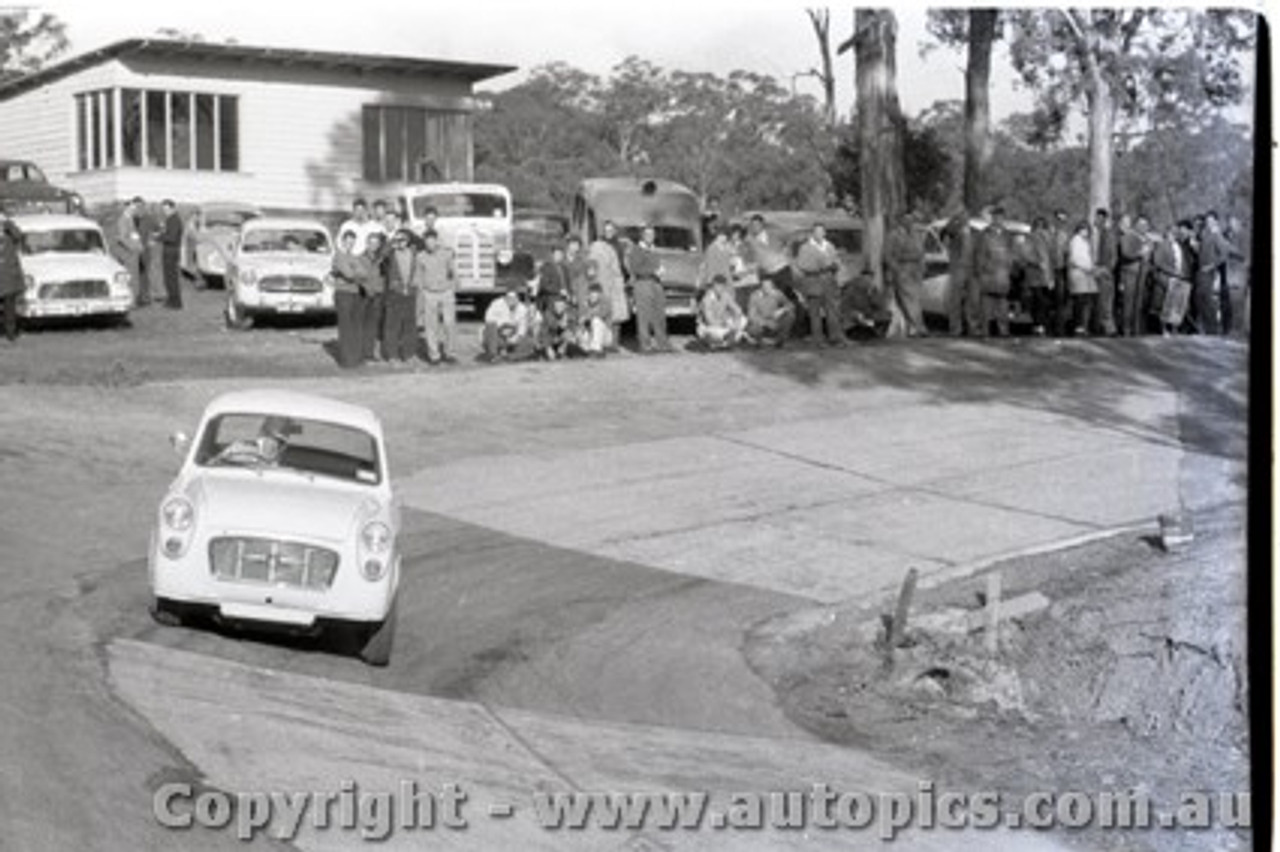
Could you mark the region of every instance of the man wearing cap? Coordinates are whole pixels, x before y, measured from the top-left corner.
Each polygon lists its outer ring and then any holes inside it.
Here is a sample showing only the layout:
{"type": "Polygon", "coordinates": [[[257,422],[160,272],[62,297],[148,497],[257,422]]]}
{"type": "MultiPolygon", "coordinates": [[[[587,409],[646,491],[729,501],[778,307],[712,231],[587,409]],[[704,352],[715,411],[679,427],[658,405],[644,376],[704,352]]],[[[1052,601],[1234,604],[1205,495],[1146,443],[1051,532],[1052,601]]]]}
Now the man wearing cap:
{"type": "Polygon", "coordinates": [[[535,342],[532,337],[531,319],[528,307],[522,299],[528,292],[521,286],[506,291],[502,298],[493,300],[485,312],[482,342],[485,360],[492,362],[507,360],[527,360],[535,353],[535,342]]]}
{"type": "Polygon", "coordinates": [[[124,204],[116,221],[112,233],[111,249],[113,255],[129,273],[136,306],[142,306],[149,303],[149,292],[142,280],[140,264],[143,246],[138,227],[137,217],[142,203],[140,198],[135,197],[124,204]]]}
{"type": "Polygon", "coordinates": [[[663,271],[660,259],[654,250],[655,230],[652,225],[643,227],[641,240],[627,252],[626,266],[631,275],[636,314],[636,323],[638,344],[641,352],[672,351],[667,337],[666,318],[666,296],[660,280],[663,271]]]}

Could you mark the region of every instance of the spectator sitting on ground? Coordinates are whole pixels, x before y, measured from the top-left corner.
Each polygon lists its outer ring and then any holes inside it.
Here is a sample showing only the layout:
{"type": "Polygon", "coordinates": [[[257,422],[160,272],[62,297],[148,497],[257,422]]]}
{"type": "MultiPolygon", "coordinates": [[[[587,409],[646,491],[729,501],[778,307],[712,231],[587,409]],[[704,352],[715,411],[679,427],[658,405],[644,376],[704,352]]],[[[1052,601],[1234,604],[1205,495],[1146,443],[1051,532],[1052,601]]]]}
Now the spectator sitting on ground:
{"type": "Polygon", "coordinates": [[[537,332],[537,346],[539,355],[547,360],[557,360],[573,354],[577,347],[574,331],[575,325],[568,301],[568,295],[563,292],[557,292],[550,297],[550,302],[546,310],[539,312],[541,318],[537,332]]]}
{"type": "Polygon", "coordinates": [[[532,335],[533,330],[529,308],[523,301],[524,288],[517,288],[506,291],[502,298],[493,300],[486,309],[482,340],[485,361],[494,362],[506,360],[528,360],[535,352],[535,341],[532,335]]]}
{"type": "Polygon", "coordinates": [[[588,287],[585,304],[577,311],[578,333],[578,345],[588,356],[602,358],[607,350],[615,345],[612,328],[612,313],[610,303],[604,299],[603,289],[599,283],[592,282],[588,287]]]}
{"type": "Polygon", "coordinates": [[[739,343],[747,322],[724,275],[716,275],[712,280],[710,289],[704,294],[699,306],[697,328],[697,337],[711,349],[725,349],[739,343]]]}
{"type": "Polygon", "coordinates": [[[746,336],[756,344],[772,343],[776,348],[782,348],[790,337],[796,318],[796,308],[770,277],[761,281],[761,285],[751,296],[748,306],[746,336]]]}

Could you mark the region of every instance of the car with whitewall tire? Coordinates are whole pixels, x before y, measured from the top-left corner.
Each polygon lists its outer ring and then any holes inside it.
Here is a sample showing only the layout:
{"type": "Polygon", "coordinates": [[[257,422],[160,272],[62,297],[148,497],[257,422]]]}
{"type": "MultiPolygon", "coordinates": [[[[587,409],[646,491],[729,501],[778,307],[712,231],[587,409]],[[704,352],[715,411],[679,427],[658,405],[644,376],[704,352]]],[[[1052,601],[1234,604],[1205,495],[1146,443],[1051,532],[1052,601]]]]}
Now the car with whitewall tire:
{"type": "Polygon", "coordinates": [[[397,539],[401,524],[400,505],[392,489],[382,425],[367,408],[310,395],[276,390],[227,392],[209,403],[193,436],[175,433],[172,443],[184,455],[181,468],[159,504],[147,556],[154,618],[162,624],[180,625],[194,615],[210,615],[216,622],[309,635],[327,634],[355,644],[361,658],[372,665],[387,665],[392,651],[401,560],[397,539]]]}

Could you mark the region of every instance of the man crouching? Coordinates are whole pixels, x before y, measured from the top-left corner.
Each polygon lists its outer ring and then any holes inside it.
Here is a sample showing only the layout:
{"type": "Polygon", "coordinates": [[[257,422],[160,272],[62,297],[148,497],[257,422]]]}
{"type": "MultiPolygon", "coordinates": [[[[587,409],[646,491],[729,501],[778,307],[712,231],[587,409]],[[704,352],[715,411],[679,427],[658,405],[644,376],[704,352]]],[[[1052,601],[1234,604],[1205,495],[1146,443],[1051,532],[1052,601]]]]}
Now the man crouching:
{"type": "Polygon", "coordinates": [[[527,360],[535,354],[536,345],[528,306],[522,301],[523,288],[514,288],[506,292],[502,298],[491,301],[485,313],[485,322],[482,337],[485,360],[491,362],[507,360],[527,360]]]}
{"type": "Polygon", "coordinates": [[[700,341],[712,350],[731,348],[741,340],[746,326],[746,319],[734,296],[726,277],[722,275],[714,275],[711,286],[704,295],[699,306],[697,328],[697,335],[700,341]]]}

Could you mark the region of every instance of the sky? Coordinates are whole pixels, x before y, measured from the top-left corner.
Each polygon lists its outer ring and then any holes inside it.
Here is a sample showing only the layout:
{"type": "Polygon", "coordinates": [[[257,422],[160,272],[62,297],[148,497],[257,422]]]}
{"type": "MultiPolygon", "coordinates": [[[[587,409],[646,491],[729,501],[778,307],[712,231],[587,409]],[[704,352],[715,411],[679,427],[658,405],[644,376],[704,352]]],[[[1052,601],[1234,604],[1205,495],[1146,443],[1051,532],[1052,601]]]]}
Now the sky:
{"type": "MultiPolygon", "coordinates": [[[[820,64],[816,39],[805,11],[805,0],[679,0],[618,2],[482,0],[362,0],[358,2],[210,0],[134,0],[130,2],[47,0],[34,7],[52,12],[66,23],[73,55],[122,39],[154,35],[162,27],[198,34],[213,42],[232,38],[247,45],[414,56],[516,65],[523,69],[558,60],[602,76],[631,53],[665,68],[724,74],[737,68],[769,74],[796,91],[820,97],[818,80],[804,74],[820,64]]],[[[926,42],[924,7],[899,5],[898,76],[899,97],[906,115],[914,116],[938,99],[962,99],[964,55],[940,48],[922,60],[919,47],[926,42]]],[[[993,75],[992,107],[995,120],[1030,107],[1030,96],[1016,88],[998,52],[993,75]]],[[[847,116],[854,98],[852,53],[836,57],[837,108],[847,116]]],[[[852,32],[853,6],[832,6],[832,49],[852,32]]],[[[520,82],[521,72],[485,83],[483,88],[496,89],[520,82]]]]}

